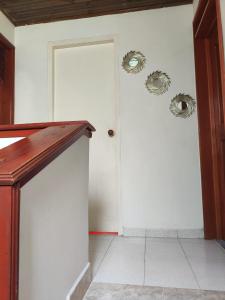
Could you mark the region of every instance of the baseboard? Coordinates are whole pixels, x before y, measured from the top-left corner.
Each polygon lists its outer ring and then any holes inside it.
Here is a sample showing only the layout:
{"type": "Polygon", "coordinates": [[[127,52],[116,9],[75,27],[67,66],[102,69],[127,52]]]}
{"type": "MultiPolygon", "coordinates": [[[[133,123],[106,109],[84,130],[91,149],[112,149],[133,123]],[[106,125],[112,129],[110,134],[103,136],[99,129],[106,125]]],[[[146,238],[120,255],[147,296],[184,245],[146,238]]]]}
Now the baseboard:
{"type": "Polygon", "coordinates": [[[173,229],[147,229],[146,232],[146,237],[154,237],[152,238],[156,237],[157,239],[157,237],[162,238],[177,238],[178,236],[177,230],[173,229]]]}
{"type": "Polygon", "coordinates": [[[204,233],[203,229],[152,229],[134,228],[130,228],[124,227],[123,230],[123,235],[129,237],[138,237],[167,238],[204,238],[204,233]]]}
{"type": "Polygon", "coordinates": [[[75,282],[73,286],[67,296],[66,300],[82,300],[88,289],[91,283],[92,279],[90,264],[91,263],[88,263],[81,273],[77,280],[75,282]]]}
{"type": "Polygon", "coordinates": [[[202,229],[181,229],[183,230],[178,230],[178,238],[202,238],[203,240],[204,236],[204,230],[202,229]]]}
{"type": "Polygon", "coordinates": [[[141,228],[133,228],[123,227],[123,231],[122,235],[124,236],[131,237],[145,237],[146,235],[146,230],[141,228]]]}

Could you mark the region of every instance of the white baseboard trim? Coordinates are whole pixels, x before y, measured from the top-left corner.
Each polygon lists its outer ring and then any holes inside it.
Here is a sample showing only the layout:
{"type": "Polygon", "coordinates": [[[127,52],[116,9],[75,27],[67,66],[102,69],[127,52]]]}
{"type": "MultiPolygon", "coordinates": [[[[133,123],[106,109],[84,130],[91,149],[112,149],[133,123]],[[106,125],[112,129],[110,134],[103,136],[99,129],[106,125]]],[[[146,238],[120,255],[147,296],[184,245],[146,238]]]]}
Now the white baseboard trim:
{"type": "Polygon", "coordinates": [[[204,233],[203,229],[153,229],[133,228],[123,227],[123,236],[132,237],[138,237],[167,238],[204,238],[204,233]]]}
{"type": "Polygon", "coordinates": [[[78,277],[75,281],[66,298],[66,300],[82,300],[92,280],[91,275],[90,263],[87,263],[87,264],[78,277]]]}
{"type": "Polygon", "coordinates": [[[146,237],[154,237],[152,238],[156,237],[157,239],[157,237],[162,238],[177,238],[178,236],[177,230],[175,229],[149,229],[147,230],[146,231],[146,237]]]}
{"type": "Polygon", "coordinates": [[[183,230],[178,230],[178,238],[202,238],[203,240],[204,236],[204,230],[202,229],[181,229],[183,230]]]}
{"type": "Polygon", "coordinates": [[[145,237],[146,235],[146,229],[138,228],[133,228],[123,227],[123,231],[122,235],[124,236],[131,237],[145,237]]]}

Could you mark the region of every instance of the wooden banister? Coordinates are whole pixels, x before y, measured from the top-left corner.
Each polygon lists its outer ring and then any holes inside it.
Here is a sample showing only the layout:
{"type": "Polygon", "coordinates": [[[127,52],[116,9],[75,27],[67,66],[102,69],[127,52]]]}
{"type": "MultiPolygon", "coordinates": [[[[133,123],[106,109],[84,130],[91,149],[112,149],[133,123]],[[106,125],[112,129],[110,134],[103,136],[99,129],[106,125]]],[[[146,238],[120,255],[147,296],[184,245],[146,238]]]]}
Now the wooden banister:
{"type": "Polygon", "coordinates": [[[34,176],[64,151],[84,135],[91,138],[92,131],[96,129],[86,121],[80,121],[78,122],[65,122],[43,123],[31,124],[9,125],[0,126],[0,137],[24,136],[27,137],[0,150],[0,300],[18,300],[18,285],[19,263],[19,234],[20,212],[20,188],[34,176]]]}

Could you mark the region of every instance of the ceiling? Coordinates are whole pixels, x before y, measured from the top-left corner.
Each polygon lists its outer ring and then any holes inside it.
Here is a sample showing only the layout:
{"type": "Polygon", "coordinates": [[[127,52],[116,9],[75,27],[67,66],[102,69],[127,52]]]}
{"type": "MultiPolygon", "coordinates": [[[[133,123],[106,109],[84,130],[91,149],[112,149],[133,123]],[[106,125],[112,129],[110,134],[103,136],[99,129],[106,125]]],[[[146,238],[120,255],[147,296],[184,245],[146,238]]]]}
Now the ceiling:
{"type": "Polygon", "coordinates": [[[83,18],[111,14],[122,13],[150,9],[174,6],[193,3],[193,0],[0,0],[0,9],[11,21],[16,26],[49,22],[63,20],[83,18]]]}

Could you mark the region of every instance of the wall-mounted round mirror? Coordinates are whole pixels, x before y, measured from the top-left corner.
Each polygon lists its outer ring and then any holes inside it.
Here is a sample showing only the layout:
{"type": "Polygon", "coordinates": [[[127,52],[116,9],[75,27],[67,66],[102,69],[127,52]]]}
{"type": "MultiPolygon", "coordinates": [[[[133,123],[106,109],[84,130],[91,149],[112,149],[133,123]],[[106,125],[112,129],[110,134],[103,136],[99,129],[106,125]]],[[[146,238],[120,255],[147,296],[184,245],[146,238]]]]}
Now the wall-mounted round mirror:
{"type": "Polygon", "coordinates": [[[122,66],[126,72],[135,74],[136,73],[140,72],[144,67],[146,60],[145,56],[140,52],[136,51],[130,51],[125,55],[123,59],[122,66]]]}
{"type": "Polygon", "coordinates": [[[170,111],[177,117],[179,117],[186,118],[191,116],[195,110],[196,104],[195,100],[190,96],[189,95],[181,94],[176,95],[171,101],[170,107],[170,111]]]}
{"type": "Polygon", "coordinates": [[[168,75],[167,74],[160,71],[156,71],[154,72],[148,76],[148,77],[145,84],[149,92],[156,95],[160,95],[168,91],[168,89],[171,83],[171,81],[168,75]]]}

